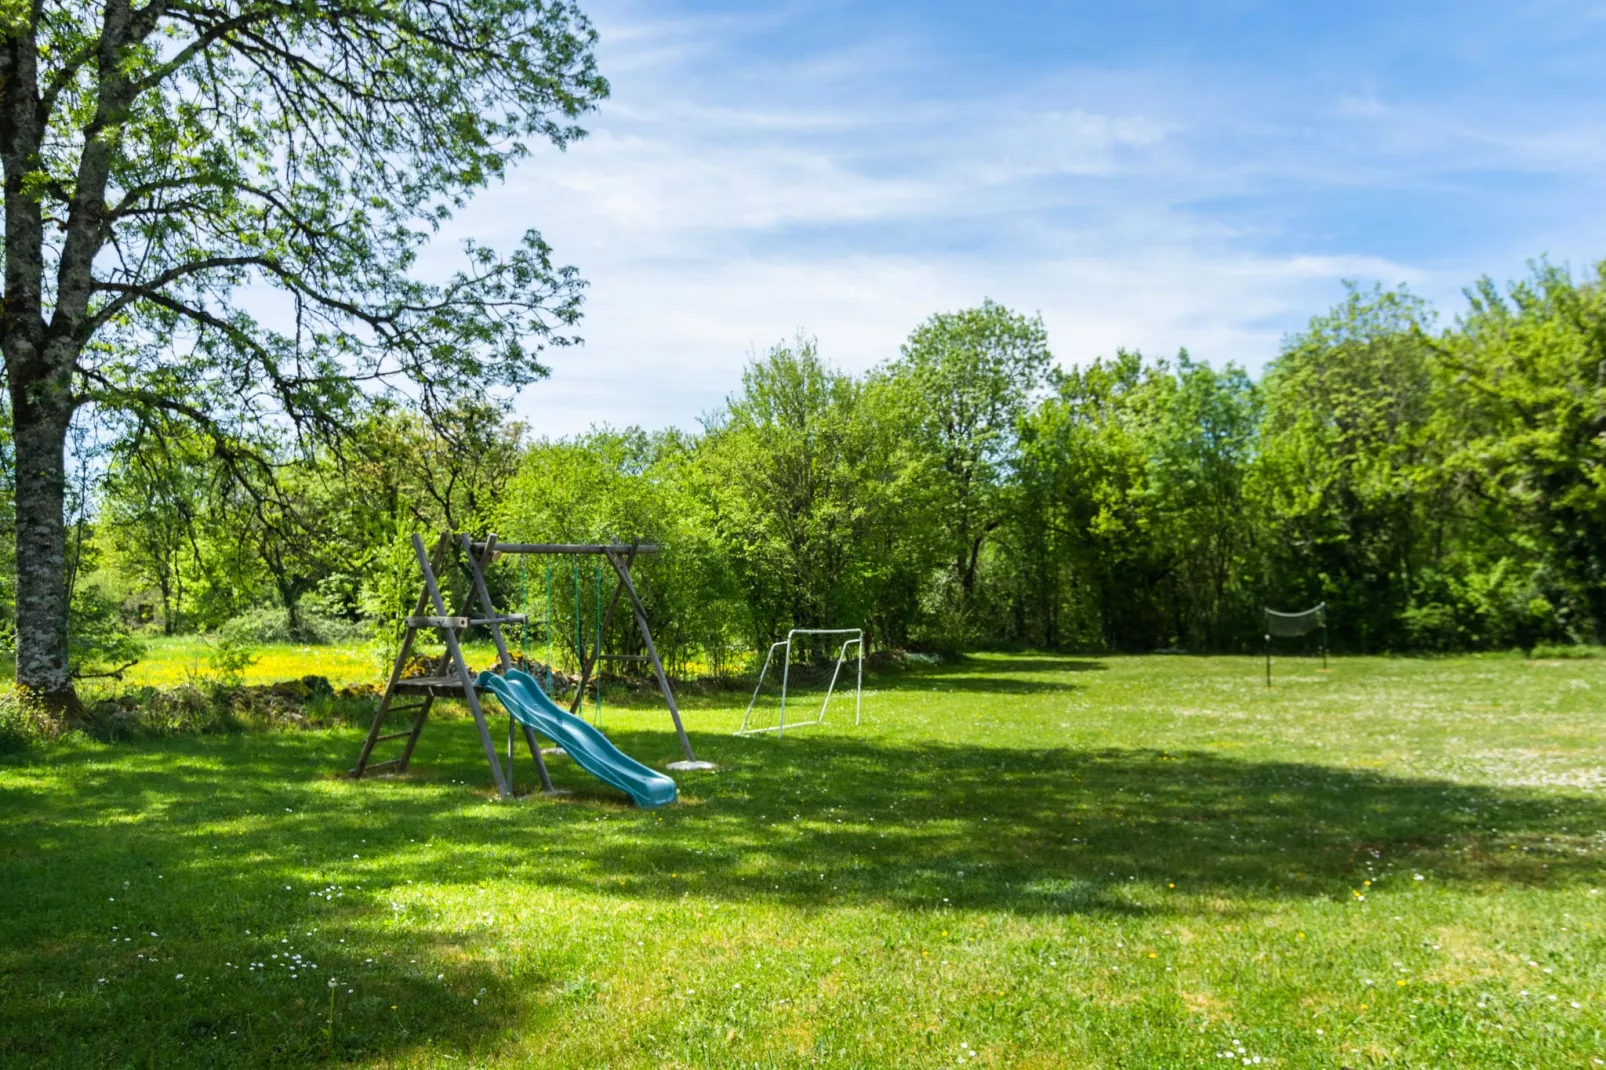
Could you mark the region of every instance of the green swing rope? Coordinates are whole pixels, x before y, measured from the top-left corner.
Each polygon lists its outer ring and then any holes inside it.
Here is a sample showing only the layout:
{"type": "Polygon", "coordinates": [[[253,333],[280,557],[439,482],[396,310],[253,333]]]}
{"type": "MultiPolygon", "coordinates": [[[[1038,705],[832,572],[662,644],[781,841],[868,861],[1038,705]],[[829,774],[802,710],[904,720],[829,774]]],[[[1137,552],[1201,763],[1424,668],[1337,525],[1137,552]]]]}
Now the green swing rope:
{"type": "MultiPolygon", "coordinates": [[[[596,721],[600,724],[602,713],[602,697],[600,684],[602,636],[601,598],[602,572],[599,563],[594,578],[594,637],[593,658],[595,682],[594,709],[596,721]]],[[[545,571],[546,614],[543,622],[548,648],[546,671],[546,690],[550,696],[553,684],[553,639],[552,592],[553,569],[549,564],[545,571]]],[[[520,556],[520,603],[526,620],[521,630],[521,654],[525,666],[529,665],[530,611],[526,563],[520,556]]],[[[576,630],[577,657],[584,663],[584,624],[581,609],[581,584],[577,560],[572,565],[572,576],[575,588],[576,630]]]]}
{"type": "Polygon", "coordinates": [[[521,638],[521,655],[526,670],[529,664],[528,650],[529,628],[529,608],[526,581],[526,564],[524,556],[520,555],[519,559],[520,569],[520,596],[521,610],[525,618],[520,630],[521,638]]]}
{"type": "Polygon", "coordinates": [[[595,667],[595,714],[596,724],[600,727],[602,714],[601,658],[602,654],[602,625],[601,602],[602,576],[600,562],[596,565],[594,607],[595,637],[593,652],[593,659],[595,667]]]}
{"type": "MultiPolygon", "coordinates": [[[[575,629],[577,664],[577,672],[584,664],[583,629],[581,610],[581,590],[578,569],[578,559],[571,559],[571,570],[574,588],[575,629]]],[[[576,709],[583,715],[583,693],[578,698],[576,709]]]]}
{"type": "Polygon", "coordinates": [[[550,696],[553,688],[553,639],[552,616],[552,582],[553,576],[552,567],[549,563],[546,567],[545,585],[546,595],[546,612],[543,624],[546,634],[548,649],[545,692],[550,696]]]}

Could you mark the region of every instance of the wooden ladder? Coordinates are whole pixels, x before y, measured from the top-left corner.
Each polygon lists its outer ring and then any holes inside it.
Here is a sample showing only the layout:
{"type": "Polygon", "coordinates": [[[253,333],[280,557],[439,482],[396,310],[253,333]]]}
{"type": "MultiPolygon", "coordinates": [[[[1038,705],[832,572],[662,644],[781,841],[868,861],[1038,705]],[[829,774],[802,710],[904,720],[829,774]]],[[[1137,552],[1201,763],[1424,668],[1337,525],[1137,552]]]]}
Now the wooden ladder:
{"type": "MultiPolygon", "coordinates": [[[[353,779],[382,772],[405,773],[429,712],[438,697],[462,697],[473,716],[500,796],[509,797],[512,793],[514,723],[510,715],[507,763],[505,771],[499,758],[480,703],[477,685],[466,666],[459,639],[462,631],[473,625],[488,625],[498,648],[499,670],[505,673],[512,665],[501,625],[526,621],[522,614],[496,614],[484,577],[483,564],[492,559],[497,538],[492,534],[477,555],[468,535],[460,537],[471,581],[462,610],[449,616],[436,578],[452,541],[449,533],[441,535],[432,553],[426,551],[421,537],[415,533],[411,539],[424,581],[413,614],[406,618],[404,635],[383,694],[355,767],[349,772],[353,779]],[[446,652],[428,676],[403,678],[419,629],[437,629],[446,645],[446,652]],[[401,755],[381,762],[370,761],[376,744],[406,738],[401,755]],[[415,714],[410,729],[386,734],[383,729],[390,714],[403,711],[415,714]],[[398,696],[418,696],[413,705],[395,705],[398,696]],[[471,615],[477,603],[484,608],[482,618],[471,615]]],[[[554,792],[535,734],[528,726],[521,726],[545,793],[554,792]]]]}

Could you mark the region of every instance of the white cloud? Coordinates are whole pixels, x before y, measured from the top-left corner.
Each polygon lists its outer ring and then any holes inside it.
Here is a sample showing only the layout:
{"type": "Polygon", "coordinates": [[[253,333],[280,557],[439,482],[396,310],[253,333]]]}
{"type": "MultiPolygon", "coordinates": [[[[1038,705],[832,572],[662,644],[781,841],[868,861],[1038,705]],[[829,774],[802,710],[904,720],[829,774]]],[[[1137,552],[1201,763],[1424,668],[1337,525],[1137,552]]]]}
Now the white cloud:
{"type": "Polygon", "coordinates": [[[743,50],[747,35],[784,25],[789,14],[616,23],[602,17],[602,62],[616,92],[590,124],[595,134],[565,154],[539,153],[502,188],[486,192],[451,229],[497,243],[534,225],[590,282],[583,348],[549,354],[554,377],[527,390],[517,406],[542,432],[565,435],[598,423],[691,426],[735,388],[748,355],[802,330],[817,335],[826,358],[855,371],[892,356],[911,328],[930,313],[992,299],[1043,315],[1061,361],[1081,361],[1123,346],[1168,353],[1185,346],[1198,358],[1259,368],[1284,334],[1333,301],[1344,278],[1410,283],[1431,297],[1449,296],[1477,271],[1450,255],[1419,265],[1377,255],[1270,241],[1250,218],[1197,209],[1199,201],[1317,183],[1381,184],[1455,161],[1512,153],[1545,165],[1589,151],[1574,134],[1534,128],[1520,154],[1496,128],[1464,128],[1453,112],[1404,107],[1361,87],[1308,125],[1288,125],[1289,102],[1254,100],[1261,86],[1224,86],[1184,70],[1075,70],[1030,74],[987,95],[952,99],[913,39],[859,40],[847,48],[780,57],[743,50]],[[1357,147],[1354,130],[1370,125],[1372,142],[1357,147]]]}
{"type": "Polygon", "coordinates": [[[705,262],[688,269],[636,267],[599,278],[590,305],[587,346],[552,355],[553,379],[527,391],[518,408],[545,433],[565,435],[601,423],[691,426],[739,384],[740,371],[748,356],[803,331],[819,337],[823,357],[856,372],[895,355],[911,327],[933,312],[978,304],[985,297],[1043,315],[1057,356],[1069,364],[1124,347],[1167,355],[1184,346],[1198,359],[1254,365],[1275,351],[1286,324],[1324,306],[1338,277],[1401,277],[1406,269],[1377,260],[1308,257],[1216,259],[1177,248],[1157,250],[1123,261],[1067,258],[1021,264],[863,255],[836,257],[816,262],[751,257],[705,262]]]}

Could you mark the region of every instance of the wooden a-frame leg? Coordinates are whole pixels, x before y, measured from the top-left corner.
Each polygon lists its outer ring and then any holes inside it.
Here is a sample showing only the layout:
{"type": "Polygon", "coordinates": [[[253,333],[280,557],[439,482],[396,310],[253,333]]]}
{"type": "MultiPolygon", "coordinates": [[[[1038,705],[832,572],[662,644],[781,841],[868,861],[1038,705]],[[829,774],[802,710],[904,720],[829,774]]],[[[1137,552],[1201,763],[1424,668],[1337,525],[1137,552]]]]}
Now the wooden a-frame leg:
{"type": "MultiPolygon", "coordinates": [[[[470,577],[470,589],[465,598],[461,615],[470,616],[477,602],[484,617],[495,618],[498,614],[484,576],[484,563],[493,559],[497,537],[493,532],[487,536],[482,554],[475,555],[470,535],[464,533],[460,538],[470,577]]],[[[527,726],[521,726],[535,765],[543,794],[556,794],[534,732],[527,726]]],[[[513,665],[499,621],[492,620],[489,625],[497,651],[500,669],[505,674],[513,665]]],[[[507,780],[511,790],[514,780],[513,718],[510,717],[507,759],[507,780]]]]}
{"type": "MultiPolygon", "coordinates": [[[[364,773],[389,714],[397,682],[400,678],[412,648],[416,631],[413,627],[407,627],[385,690],[364,743],[356,766],[351,773],[353,779],[360,779],[364,773]]],[[[416,727],[413,738],[409,743],[409,753],[412,742],[416,741],[416,727]]]]}
{"type": "Polygon", "coordinates": [[[422,731],[423,726],[433,704],[435,697],[432,692],[424,697],[415,717],[410,736],[407,740],[398,764],[398,772],[406,772],[409,762],[422,731]]]}
{"type": "MultiPolygon", "coordinates": [[[[372,725],[366,738],[356,766],[351,773],[352,779],[360,779],[366,772],[374,747],[380,739],[384,723],[390,713],[397,685],[403,674],[414,643],[416,629],[409,625],[406,629],[372,725]]],[[[434,564],[442,560],[449,542],[449,533],[443,533],[437,541],[431,555],[418,554],[425,582],[421,587],[412,616],[420,616],[427,606],[434,564]]],[[[432,699],[426,696],[407,745],[405,755],[396,763],[403,769],[411,753],[432,699]]],[[[422,540],[415,534],[412,541],[421,550],[422,540]]]]}
{"type": "Polygon", "coordinates": [[[541,752],[541,748],[533,730],[528,725],[521,725],[526,743],[537,770],[542,792],[546,794],[558,794],[551,781],[548,769],[541,752]]]}
{"type": "Polygon", "coordinates": [[[515,783],[514,772],[514,752],[515,722],[522,729],[523,735],[535,765],[543,794],[560,794],[553,785],[546,765],[542,756],[539,743],[532,729],[518,721],[510,715],[507,750],[507,768],[510,785],[515,783]]]}
{"type": "MultiPolygon", "coordinates": [[[[469,676],[455,629],[448,627],[440,629],[447,648],[447,660],[455,671],[463,689],[463,696],[473,717],[500,796],[509,798],[511,791],[495,743],[489,731],[473,680],[469,676]]],[[[437,614],[445,618],[447,612],[432,570],[428,566],[428,560],[421,538],[415,533],[412,538],[415,553],[424,571],[427,592],[437,614]]]]}
{"type": "Polygon", "coordinates": [[[683,725],[673,693],[650,631],[644,606],[630,578],[628,568],[614,553],[605,551],[604,555],[619,577],[632,604],[637,626],[646,648],[664,699],[668,707],[685,757],[682,762],[671,763],[670,768],[687,769],[713,769],[713,763],[703,762],[696,759],[683,725]]]}

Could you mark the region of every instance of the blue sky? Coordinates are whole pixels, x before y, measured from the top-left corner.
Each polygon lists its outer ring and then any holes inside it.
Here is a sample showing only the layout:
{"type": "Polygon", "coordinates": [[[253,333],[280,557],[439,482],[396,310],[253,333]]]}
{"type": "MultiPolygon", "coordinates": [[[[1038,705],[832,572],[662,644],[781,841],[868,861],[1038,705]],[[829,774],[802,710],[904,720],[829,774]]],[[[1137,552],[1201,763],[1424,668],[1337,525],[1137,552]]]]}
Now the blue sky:
{"type": "Polygon", "coordinates": [[[552,378],[523,392],[516,409],[542,433],[571,434],[596,424],[692,427],[734,387],[749,356],[801,331],[817,336],[826,359],[857,372],[891,356],[926,315],[991,299],[1043,315],[1057,359],[1072,365],[1123,346],[1260,369],[1286,334],[1338,299],[1343,279],[1408,284],[1453,317],[1463,287],[1483,273],[1508,280],[1540,254],[1582,270],[1606,253],[1606,3],[1122,3],[1118,4],[884,3],[781,5],[584,3],[602,35],[599,57],[614,94],[587,123],[592,136],[564,153],[540,151],[462,214],[451,232],[506,246],[533,225],[590,281],[583,348],[551,354],[552,378]]]}

